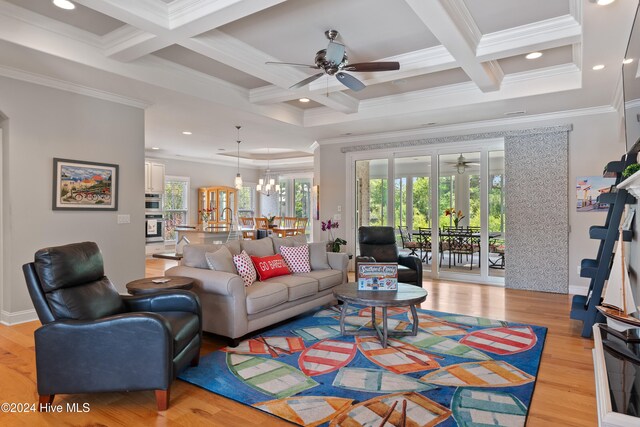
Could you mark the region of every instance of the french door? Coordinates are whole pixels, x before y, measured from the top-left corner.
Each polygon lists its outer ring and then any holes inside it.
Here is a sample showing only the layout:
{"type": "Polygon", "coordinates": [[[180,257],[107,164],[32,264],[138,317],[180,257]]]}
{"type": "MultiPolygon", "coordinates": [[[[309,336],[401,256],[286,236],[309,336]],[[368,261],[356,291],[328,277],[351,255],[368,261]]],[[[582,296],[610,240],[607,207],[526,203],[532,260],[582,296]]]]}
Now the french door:
{"type": "Polygon", "coordinates": [[[418,256],[422,259],[425,276],[493,284],[504,284],[505,259],[504,152],[502,139],[454,146],[436,146],[419,150],[404,150],[370,153],[352,153],[347,158],[351,184],[348,189],[347,210],[352,213],[348,218],[354,253],[359,253],[357,246],[357,229],[363,225],[383,225],[395,227],[399,252],[418,256]],[[418,250],[407,245],[401,231],[405,231],[412,240],[419,243],[418,250]]]}

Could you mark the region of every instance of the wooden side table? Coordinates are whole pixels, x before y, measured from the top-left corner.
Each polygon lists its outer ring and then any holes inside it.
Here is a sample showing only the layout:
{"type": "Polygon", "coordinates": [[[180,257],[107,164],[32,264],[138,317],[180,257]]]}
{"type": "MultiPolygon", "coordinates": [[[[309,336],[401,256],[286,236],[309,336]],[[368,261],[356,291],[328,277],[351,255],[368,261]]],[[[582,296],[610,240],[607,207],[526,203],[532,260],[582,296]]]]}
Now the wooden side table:
{"type": "Polygon", "coordinates": [[[340,318],[340,327],[342,335],[373,335],[366,331],[359,331],[347,332],[345,328],[345,318],[349,305],[349,303],[371,307],[371,312],[372,324],[375,331],[374,335],[378,336],[381,342],[383,348],[387,348],[387,339],[389,336],[394,337],[411,335],[416,337],[418,328],[418,321],[416,305],[425,301],[428,293],[425,289],[412,285],[402,283],[398,283],[397,291],[359,291],[357,283],[352,282],[335,287],[333,291],[334,296],[339,300],[343,302],[340,318]],[[387,324],[387,307],[405,307],[409,305],[413,320],[412,331],[403,331],[389,332],[387,324]],[[383,316],[382,323],[382,331],[376,323],[375,307],[381,307],[383,316]]]}
{"type": "Polygon", "coordinates": [[[184,289],[187,290],[193,288],[193,279],[188,277],[178,276],[172,276],[168,277],[152,277],[135,280],[126,284],[127,291],[132,295],[148,294],[164,290],[184,289]],[[169,279],[169,281],[162,283],[155,283],[152,281],[158,279],[169,279]]]}

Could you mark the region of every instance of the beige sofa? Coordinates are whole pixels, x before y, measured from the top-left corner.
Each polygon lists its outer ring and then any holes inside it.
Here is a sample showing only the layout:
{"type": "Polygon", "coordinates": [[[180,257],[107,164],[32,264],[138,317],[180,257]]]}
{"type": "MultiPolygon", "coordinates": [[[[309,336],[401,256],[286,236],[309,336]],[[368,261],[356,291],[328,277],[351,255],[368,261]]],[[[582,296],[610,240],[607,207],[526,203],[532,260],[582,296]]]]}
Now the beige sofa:
{"type": "Polygon", "coordinates": [[[165,276],[185,276],[195,279],[193,291],[199,296],[201,302],[203,330],[230,338],[233,344],[237,344],[239,338],[249,333],[297,315],[316,307],[336,302],[332,292],[332,288],[347,281],[348,256],[344,253],[326,252],[326,242],[309,243],[311,272],[294,274],[269,278],[263,282],[258,281],[245,288],[242,278],[235,273],[210,269],[205,254],[215,252],[224,246],[234,255],[244,250],[251,256],[269,256],[279,252],[280,246],[297,246],[307,244],[305,235],[284,238],[268,237],[263,239],[231,241],[223,245],[189,245],[184,247],[183,256],[180,265],[169,269],[165,272],[165,276]]]}

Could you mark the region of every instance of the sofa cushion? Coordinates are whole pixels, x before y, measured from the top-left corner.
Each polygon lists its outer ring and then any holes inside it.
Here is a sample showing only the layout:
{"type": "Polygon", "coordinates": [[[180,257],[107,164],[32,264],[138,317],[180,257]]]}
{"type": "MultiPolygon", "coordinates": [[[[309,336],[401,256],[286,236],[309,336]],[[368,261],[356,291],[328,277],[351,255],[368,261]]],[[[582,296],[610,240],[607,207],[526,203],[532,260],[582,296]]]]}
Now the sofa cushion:
{"type": "Polygon", "coordinates": [[[293,247],[298,246],[306,245],[307,241],[306,236],[301,234],[299,235],[291,236],[282,238],[276,237],[272,237],[273,247],[275,253],[281,253],[280,248],[283,246],[293,247]]]}
{"type": "Polygon", "coordinates": [[[318,282],[315,278],[295,274],[297,275],[289,275],[281,276],[267,280],[266,283],[271,283],[275,282],[284,284],[288,289],[288,301],[292,301],[312,295],[316,294],[318,291],[318,282]]]}
{"type": "Polygon", "coordinates": [[[290,274],[292,273],[283,258],[280,254],[270,256],[264,257],[258,257],[252,256],[251,258],[260,281],[266,280],[270,278],[290,274]]]}
{"type": "Polygon", "coordinates": [[[286,302],[288,298],[288,289],[285,284],[276,282],[274,277],[273,281],[257,282],[252,286],[246,288],[246,300],[247,314],[255,314],[286,302]]]}
{"type": "Polygon", "coordinates": [[[281,246],[281,253],[292,272],[295,273],[309,272],[311,269],[309,258],[309,248],[307,244],[303,246],[293,247],[281,246]]]}
{"type": "Polygon", "coordinates": [[[241,254],[233,256],[233,261],[237,269],[239,275],[242,277],[245,288],[250,286],[257,280],[257,275],[254,267],[250,257],[244,250],[241,253],[241,254]]]}
{"type": "Polygon", "coordinates": [[[183,249],[183,257],[181,263],[185,266],[205,269],[209,269],[205,256],[205,252],[215,252],[223,245],[217,244],[188,244],[183,249]]]}
{"type": "Polygon", "coordinates": [[[343,279],[343,275],[341,270],[316,270],[306,273],[297,273],[296,276],[309,277],[314,279],[318,281],[318,287],[319,291],[322,291],[338,285],[342,283],[343,279]]]}
{"type": "Polygon", "coordinates": [[[233,261],[233,256],[227,247],[221,246],[217,251],[213,252],[206,252],[205,257],[209,269],[218,271],[222,271],[230,273],[238,274],[238,272],[233,261]]]}
{"type": "Polygon", "coordinates": [[[246,251],[248,255],[262,257],[267,256],[274,255],[273,244],[271,240],[267,238],[263,239],[251,240],[244,240],[240,241],[241,246],[242,250],[246,251]]]}
{"type": "Polygon", "coordinates": [[[327,250],[328,241],[309,243],[309,252],[311,268],[313,270],[327,270],[331,268],[328,261],[327,250]]]}

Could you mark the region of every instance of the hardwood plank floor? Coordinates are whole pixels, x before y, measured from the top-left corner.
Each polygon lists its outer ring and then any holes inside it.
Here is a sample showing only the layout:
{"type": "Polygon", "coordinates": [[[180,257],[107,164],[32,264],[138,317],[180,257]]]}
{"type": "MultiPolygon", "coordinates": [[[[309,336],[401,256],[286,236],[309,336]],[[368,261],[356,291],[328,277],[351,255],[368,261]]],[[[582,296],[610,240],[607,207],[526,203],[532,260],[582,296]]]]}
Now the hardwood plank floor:
{"type": "MultiPolygon", "coordinates": [[[[430,293],[422,308],[547,326],[548,333],[529,416],[527,426],[597,426],[594,378],[591,351],[594,342],[580,337],[581,323],[569,319],[570,296],[505,289],[497,287],[442,281],[437,282],[425,281],[424,286],[430,293]]],[[[0,413],[0,426],[102,426],[172,425],[179,426],[284,426],[291,425],[256,410],[178,380],[172,385],[169,411],[157,412],[153,391],[72,395],[57,395],[54,404],[89,404],[91,411],[84,413],[0,413]]],[[[0,325],[0,402],[31,404],[37,402],[33,331],[39,327],[39,322],[31,322],[10,327],[0,325]]],[[[146,277],[162,275],[165,269],[175,265],[175,261],[148,259],[146,277]]],[[[223,343],[205,335],[202,355],[221,347],[223,343]]]]}

